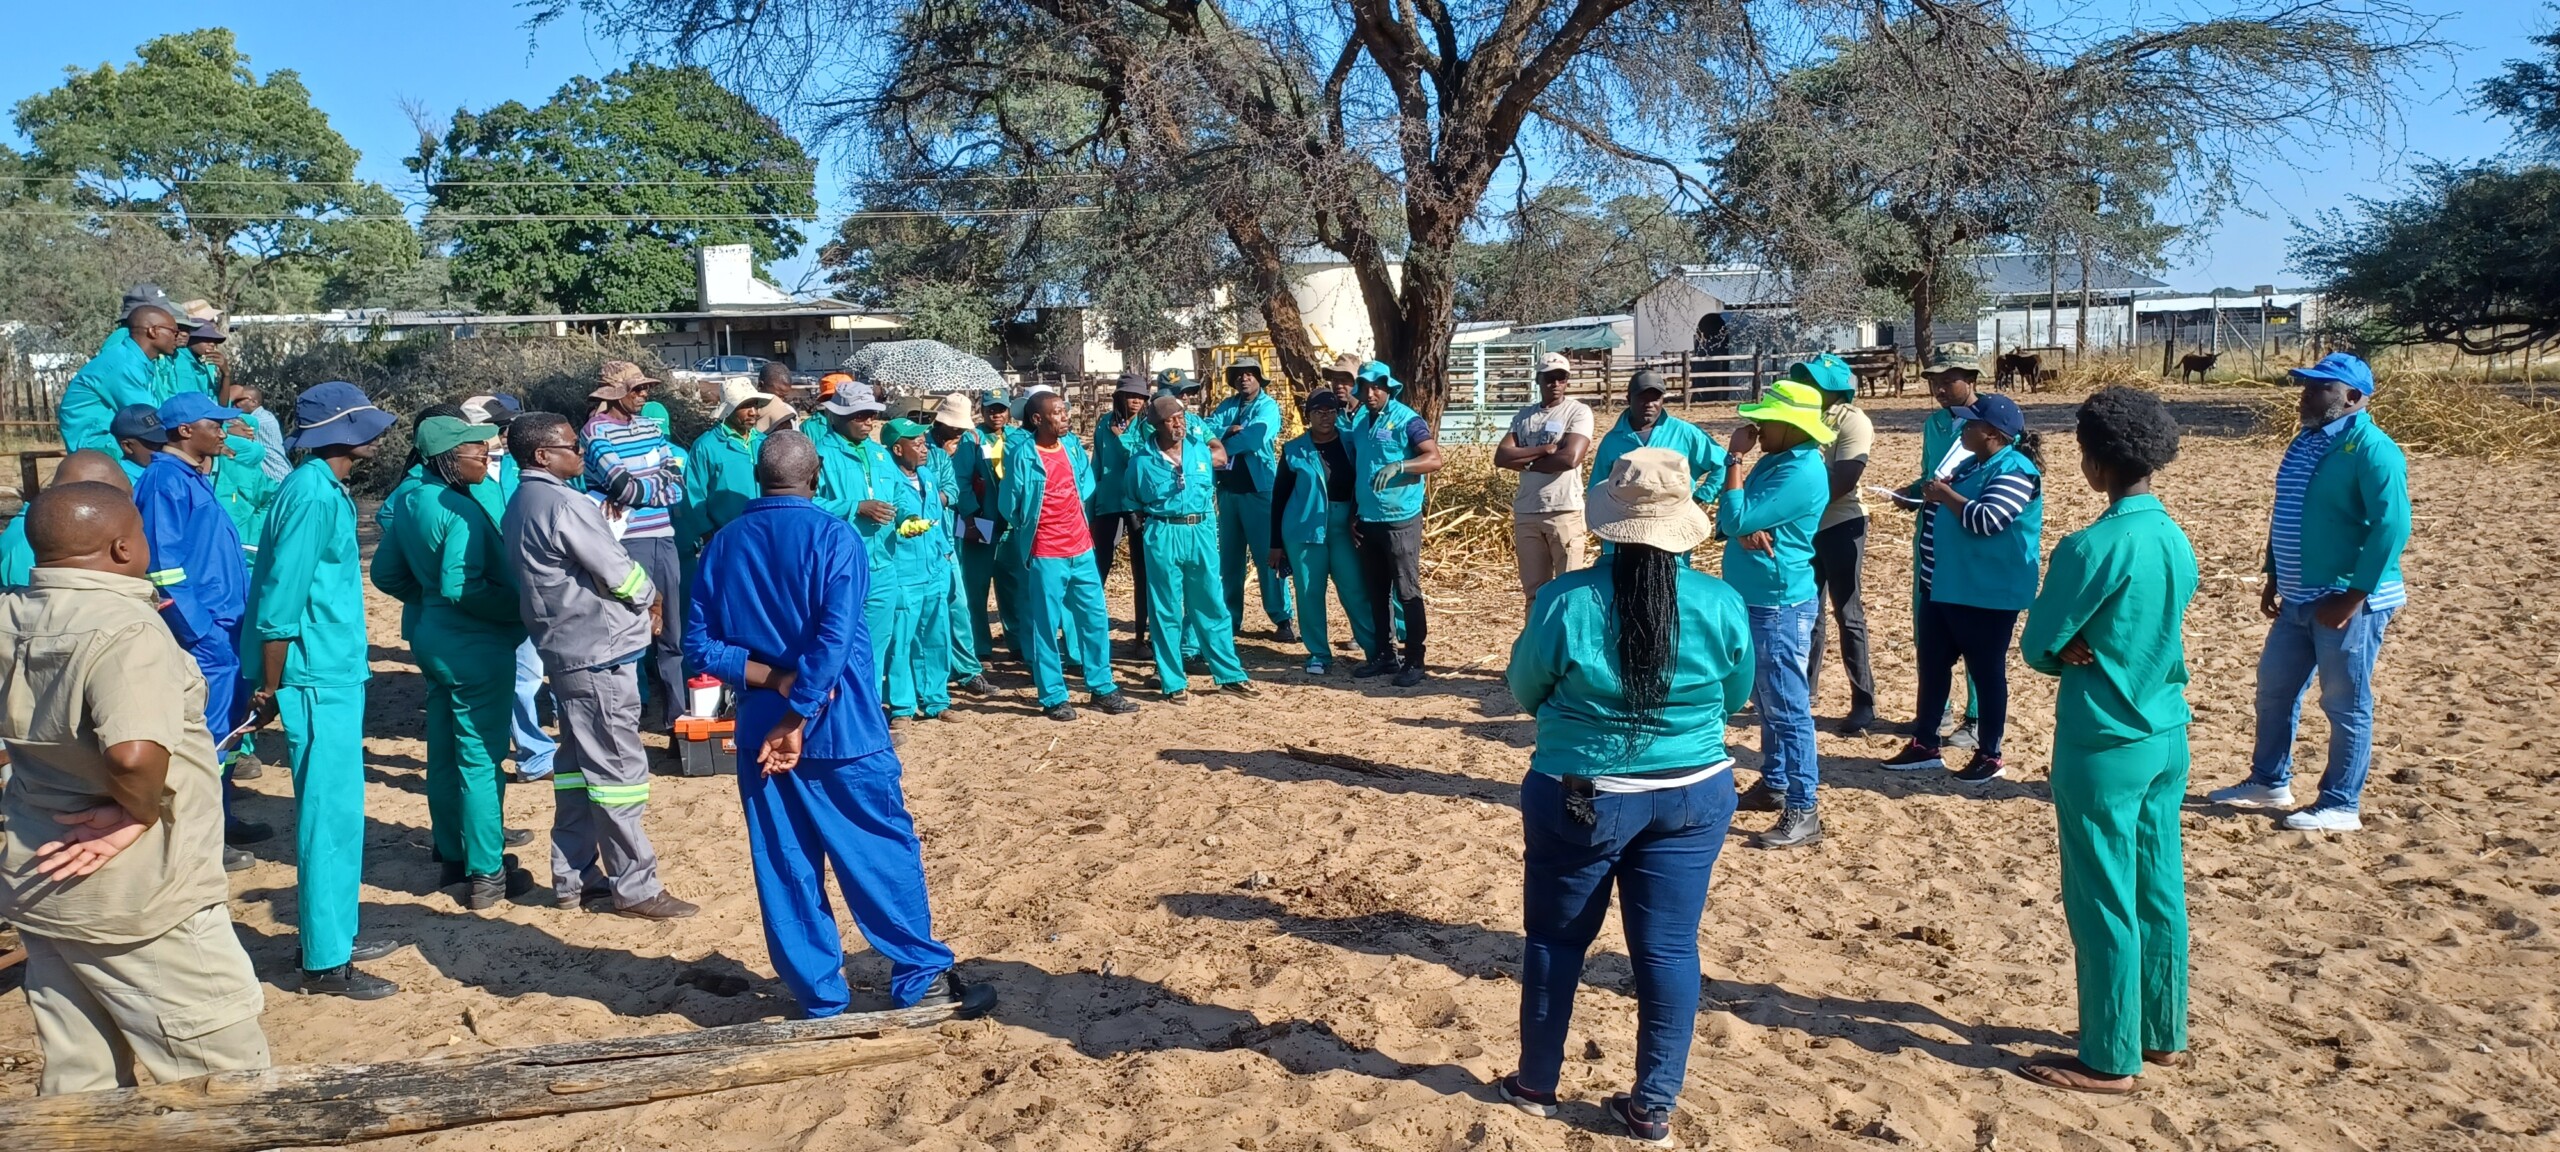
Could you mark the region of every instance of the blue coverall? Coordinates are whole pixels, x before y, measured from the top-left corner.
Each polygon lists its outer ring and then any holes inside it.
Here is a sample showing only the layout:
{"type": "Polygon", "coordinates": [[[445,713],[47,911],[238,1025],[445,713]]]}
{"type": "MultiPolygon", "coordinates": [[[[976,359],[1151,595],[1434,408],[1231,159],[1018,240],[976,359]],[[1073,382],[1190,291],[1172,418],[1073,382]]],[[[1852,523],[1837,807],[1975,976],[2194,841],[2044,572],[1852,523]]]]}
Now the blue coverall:
{"type": "Polygon", "coordinates": [[[218,741],[237,727],[241,719],[239,639],[249,591],[249,577],[239,536],[230,515],[216,496],[211,479],[179,455],[163,451],[145,471],[133,494],[144,523],[150,551],[149,579],[168,600],[161,613],[175,638],[196,660],[207,684],[206,723],[218,741]]]}

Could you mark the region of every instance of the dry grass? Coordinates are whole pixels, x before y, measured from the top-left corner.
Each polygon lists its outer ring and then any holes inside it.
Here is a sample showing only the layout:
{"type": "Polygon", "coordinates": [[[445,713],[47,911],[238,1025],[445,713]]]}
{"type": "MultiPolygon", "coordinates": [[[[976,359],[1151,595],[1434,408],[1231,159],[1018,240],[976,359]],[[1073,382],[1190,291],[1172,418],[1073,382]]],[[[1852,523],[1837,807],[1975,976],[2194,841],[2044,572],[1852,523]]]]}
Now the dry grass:
{"type": "Polygon", "coordinates": [[[1518,488],[1519,474],[1494,467],[1491,447],[1444,446],[1444,466],[1431,476],[1424,523],[1425,557],[1472,569],[1492,567],[1497,570],[1514,562],[1511,505],[1518,488]]]}
{"type": "MultiPolygon", "coordinates": [[[[2514,389],[2483,383],[2470,373],[2439,371],[2383,373],[2370,406],[2375,421],[2411,455],[2467,457],[2501,461],[2560,458],[2560,403],[2529,393],[2519,397],[2514,389]]],[[[2289,439],[2297,430],[2298,418],[2292,391],[2271,392],[2260,403],[2259,434],[2270,439],[2289,439]]]]}

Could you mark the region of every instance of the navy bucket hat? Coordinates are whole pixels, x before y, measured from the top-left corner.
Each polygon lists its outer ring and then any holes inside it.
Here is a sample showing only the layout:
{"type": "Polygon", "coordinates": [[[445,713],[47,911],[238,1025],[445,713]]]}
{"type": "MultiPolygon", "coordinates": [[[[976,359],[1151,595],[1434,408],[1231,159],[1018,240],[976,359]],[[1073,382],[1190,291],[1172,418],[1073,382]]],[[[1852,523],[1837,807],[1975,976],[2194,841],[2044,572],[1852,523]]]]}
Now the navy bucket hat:
{"type": "Polygon", "coordinates": [[[330,446],[358,446],[373,442],[397,424],[397,417],[374,406],[360,388],[347,382],[329,381],[302,391],[295,404],[296,431],[289,444],[290,449],[307,451],[330,446]]]}

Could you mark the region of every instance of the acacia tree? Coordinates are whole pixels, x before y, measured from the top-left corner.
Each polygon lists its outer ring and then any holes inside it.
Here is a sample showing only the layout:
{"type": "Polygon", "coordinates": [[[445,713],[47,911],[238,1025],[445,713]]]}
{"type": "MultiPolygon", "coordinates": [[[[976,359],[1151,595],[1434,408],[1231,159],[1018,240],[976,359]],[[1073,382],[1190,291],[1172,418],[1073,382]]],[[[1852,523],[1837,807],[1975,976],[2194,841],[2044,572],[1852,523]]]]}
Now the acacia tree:
{"type": "Polygon", "coordinates": [[[1727,99],[1743,74],[1730,65],[1758,51],[1741,0],[1347,0],[1335,5],[1220,5],[1199,0],[786,0],[739,7],[668,0],[547,0],[537,19],[583,10],[593,23],[674,57],[705,62],[774,105],[805,107],[819,129],[910,142],[962,172],[1008,151],[1025,167],[1068,162],[1185,199],[1220,230],[1246,294],[1257,301],[1288,374],[1311,379],[1317,357],[1287,287],[1294,254],[1311,241],[1347,261],[1361,286],[1378,355],[1411,383],[1418,408],[1438,413],[1464,231],[1496,173],[1536,137],[1559,157],[1620,162],[1656,156],[1652,125],[1670,123],[1678,109],[1727,99]]]}
{"type": "Polygon", "coordinates": [[[26,164],[31,173],[69,181],[52,205],[88,216],[102,235],[132,220],[157,226],[203,263],[205,295],[224,310],[290,272],[361,279],[396,273],[418,259],[418,245],[397,201],[379,185],[354,179],[358,154],[314,107],[296,72],[280,68],[258,78],[227,29],[214,28],[156,38],[140,46],[134,64],[68,72],[62,85],[19,102],[14,123],[34,146],[26,164]]]}
{"type": "Polygon", "coordinates": [[[1622,195],[1600,204],[1578,185],[1549,184],[1521,199],[1497,221],[1501,234],[1491,241],[1463,243],[1459,251],[1460,283],[1455,305],[1461,318],[1531,322],[1616,311],[1681,265],[1705,262],[1711,253],[1701,241],[1696,220],[1655,196],[1622,195]]]}
{"type": "Polygon", "coordinates": [[[459,111],[441,134],[421,129],[420,152],[405,163],[425,181],[431,200],[426,227],[451,244],[453,280],[483,308],[526,311],[552,306],[571,312],[671,311],[689,305],[695,292],[694,251],[705,244],[747,243],[760,266],[796,253],[802,240],[793,221],[815,219],[814,162],[785,128],[700,68],[666,68],[642,64],[600,79],[575,78],[539,108],[511,101],[478,113],[459,111]]]}

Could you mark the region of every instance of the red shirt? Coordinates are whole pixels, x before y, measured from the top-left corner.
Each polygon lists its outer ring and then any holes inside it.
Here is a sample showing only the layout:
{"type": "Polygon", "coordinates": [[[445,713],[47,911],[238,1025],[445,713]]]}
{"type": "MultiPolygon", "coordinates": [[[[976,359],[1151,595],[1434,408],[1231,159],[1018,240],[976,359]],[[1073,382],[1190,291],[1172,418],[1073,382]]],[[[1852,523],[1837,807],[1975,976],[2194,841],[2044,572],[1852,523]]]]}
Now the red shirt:
{"type": "Polygon", "coordinates": [[[1071,460],[1061,446],[1054,449],[1038,449],[1044,472],[1045,488],[1040,520],[1034,537],[1032,556],[1036,558],[1067,558],[1091,552],[1093,545],[1071,460]]]}

